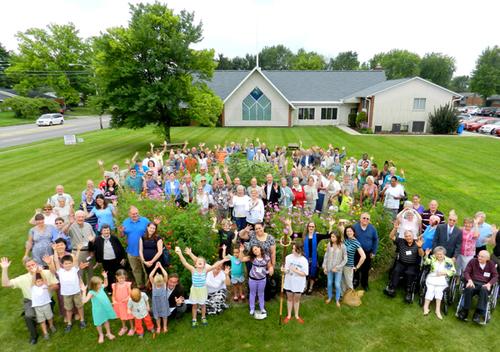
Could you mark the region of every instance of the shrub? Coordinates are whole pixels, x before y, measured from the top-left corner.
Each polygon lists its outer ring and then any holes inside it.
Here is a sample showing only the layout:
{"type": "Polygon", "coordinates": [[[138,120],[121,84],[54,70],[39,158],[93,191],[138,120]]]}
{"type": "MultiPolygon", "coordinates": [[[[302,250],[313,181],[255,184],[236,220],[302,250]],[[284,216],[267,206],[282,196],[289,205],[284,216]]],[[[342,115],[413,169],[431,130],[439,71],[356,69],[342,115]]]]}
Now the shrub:
{"type": "MultiPolygon", "coordinates": [[[[359,220],[361,213],[366,212],[370,213],[371,217],[371,222],[377,230],[379,238],[379,246],[377,254],[373,261],[373,268],[384,270],[392,262],[394,250],[389,235],[393,225],[391,216],[384,210],[383,206],[380,202],[376,207],[354,205],[350,212],[346,213],[329,211],[327,214],[323,214],[303,212],[297,208],[276,210],[267,207],[265,216],[266,232],[273,235],[278,240],[284,237],[284,225],[285,219],[292,219],[292,225],[294,233],[302,233],[307,223],[311,221],[315,222],[317,233],[327,233],[330,220],[335,220],[335,224],[338,224],[340,219],[346,220],[351,224],[359,220]]],[[[319,263],[321,263],[327,246],[327,240],[323,240],[318,246],[319,263]]],[[[278,245],[277,252],[277,261],[281,262],[282,247],[278,245]]],[[[334,231],[341,232],[341,230],[334,224],[334,231]]]]}
{"type": "Polygon", "coordinates": [[[15,117],[25,119],[30,119],[38,117],[40,114],[54,112],[59,112],[60,108],[59,104],[53,100],[44,98],[13,97],[11,98],[5,99],[4,104],[6,107],[10,107],[15,114],[15,117]]]}
{"type": "Polygon", "coordinates": [[[349,127],[354,128],[356,127],[356,122],[357,114],[355,113],[350,113],[348,116],[348,123],[349,127]]]}
{"type": "Polygon", "coordinates": [[[459,125],[459,121],[454,107],[449,104],[434,109],[434,112],[429,114],[429,122],[432,134],[452,134],[456,132],[459,125]]]}
{"type": "Polygon", "coordinates": [[[359,111],[356,117],[356,127],[361,127],[363,123],[366,123],[367,121],[367,116],[366,112],[362,111],[360,113],[359,111]]]}
{"type": "MultiPolygon", "coordinates": [[[[190,204],[184,208],[173,202],[153,200],[145,198],[130,192],[122,192],[119,197],[117,222],[121,224],[128,215],[129,206],[133,205],[137,207],[141,216],[146,217],[152,221],[159,216],[163,219],[158,228],[158,233],[163,240],[169,252],[170,258],[170,265],[169,272],[177,272],[184,287],[189,288],[191,284],[191,274],[183,267],[174,251],[174,246],[187,247],[191,247],[195,255],[204,257],[208,263],[214,263],[217,259],[217,235],[211,230],[212,222],[208,215],[201,215],[199,207],[195,204],[190,204]]],[[[186,259],[191,262],[189,258],[186,259]]]]}
{"type": "Polygon", "coordinates": [[[243,157],[242,154],[237,155],[231,155],[230,160],[228,167],[231,178],[238,177],[240,178],[242,184],[246,185],[250,185],[250,180],[255,176],[259,185],[265,183],[265,176],[268,174],[272,174],[275,180],[279,180],[279,170],[268,163],[262,162],[258,162],[250,161],[243,157]]]}

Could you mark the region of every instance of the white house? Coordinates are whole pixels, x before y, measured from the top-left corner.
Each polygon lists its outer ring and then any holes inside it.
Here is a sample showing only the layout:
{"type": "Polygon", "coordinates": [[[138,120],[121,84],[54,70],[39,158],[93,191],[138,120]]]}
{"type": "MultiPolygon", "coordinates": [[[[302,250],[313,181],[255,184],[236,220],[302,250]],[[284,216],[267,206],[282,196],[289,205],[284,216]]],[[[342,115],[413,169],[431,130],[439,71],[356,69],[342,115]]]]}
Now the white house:
{"type": "Polygon", "coordinates": [[[398,131],[407,129],[414,132],[421,132],[427,130],[427,116],[434,108],[458,99],[460,95],[418,77],[396,80],[387,80],[384,72],[380,70],[366,71],[266,71],[257,67],[250,71],[215,71],[213,78],[207,84],[224,102],[222,126],[273,126],[320,125],[347,125],[349,113],[365,110],[368,115],[369,128],[378,131],[398,131]]]}

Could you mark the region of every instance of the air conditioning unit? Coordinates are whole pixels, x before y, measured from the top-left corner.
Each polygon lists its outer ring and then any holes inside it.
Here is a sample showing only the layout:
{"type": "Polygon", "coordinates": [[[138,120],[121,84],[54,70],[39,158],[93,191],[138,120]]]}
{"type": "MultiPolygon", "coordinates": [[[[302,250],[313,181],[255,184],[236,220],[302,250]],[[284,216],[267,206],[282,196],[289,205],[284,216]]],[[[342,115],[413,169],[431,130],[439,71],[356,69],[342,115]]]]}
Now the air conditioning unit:
{"type": "Polygon", "coordinates": [[[401,124],[397,123],[398,124],[392,124],[392,127],[391,132],[394,133],[399,133],[401,130],[401,124]]]}
{"type": "Polygon", "coordinates": [[[425,121],[413,121],[412,123],[412,127],[411,132],[414,133],[424,133],[425,129],[425,121]]]}

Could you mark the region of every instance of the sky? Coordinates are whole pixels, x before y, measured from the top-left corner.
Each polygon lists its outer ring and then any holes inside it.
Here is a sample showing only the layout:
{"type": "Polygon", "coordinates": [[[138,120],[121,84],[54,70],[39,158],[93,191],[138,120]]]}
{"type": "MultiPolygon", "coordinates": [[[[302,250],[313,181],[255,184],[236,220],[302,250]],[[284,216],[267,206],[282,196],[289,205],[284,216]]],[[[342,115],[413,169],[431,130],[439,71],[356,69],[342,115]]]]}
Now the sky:
{"type": "MultiPolygon", "coordinates": [[[[196,48],[210,48],[229,57],[243,56],[247,53],[254,54],[263,47],[282,44],[295,51],[301,48],[319,53],[328,58],[344,51],[357,51],[360,62],[367,61],[375,54],[396,48],[409,50],[422,56],[430,52],[439,52],[456,58],[456,75],[470,75],[481,52],[489,46],[500,45],[500,30],[497,19],[500,12],[500,0],[459,1],[455,0],[422,0],[418,1],[390,0],[360,0],[354,1],[318,0],[172,0],[165,3],[176,12],[184,9],[195,14],[195,20],[203,23],[203,41],[197,44],[196,48]]],[[[83,38],[98,35],[109,27],[126,26],[130,18],[128,4],[142,1],[128,0],[15,0],[2,2],[0,9],[0,43],[9,50],[17,50],[16,33],[34,27],[42,28],[51,23],[63,24],[73,22],[83,38]]]]}

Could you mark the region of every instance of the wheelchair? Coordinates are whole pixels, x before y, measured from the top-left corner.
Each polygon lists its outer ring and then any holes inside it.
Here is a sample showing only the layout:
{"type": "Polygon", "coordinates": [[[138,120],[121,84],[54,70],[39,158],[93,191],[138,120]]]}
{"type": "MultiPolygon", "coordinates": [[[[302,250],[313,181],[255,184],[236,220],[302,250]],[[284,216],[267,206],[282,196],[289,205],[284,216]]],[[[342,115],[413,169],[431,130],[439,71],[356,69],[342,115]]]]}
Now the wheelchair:
{"type": "Polygon", "coordinates": [[[396,297],[396,291],[398,287],[405,287],[410,287],[409,293],[411,298],[407,300],[405,296],[405,302],[411,305],[414,301],[416,292],[418,292],[419,288],[419,279],[421,276],[421,268],[420,263],[416,264],[419,269],[416,274],[415,279],[410,283],[407,282],[407,276],[403,273],[401,274],[398,286],[393,288],[391,291],[391,281],[394,270],[399,258],[397,255],[389,271],[389,275],[387,284],[383,292],[388,296],[392,298],[396,297]]]}
{"type": "MultiPolygon", "coordinates": [[[[480,322],[480,325],[485,325],[489,322],[491,318],[492,312],[496,307],[497,302],[500,288],[498,281],[491,288],[489,296],[487,301],[486,308],[483,321],[480,322]]],[[[461,278],[458,291],[459,291],[459,299],[455,315],[458,318],[463,305],[464,299],[464,292],[466,284],[465,279],[461,278]]]]}
{"type": "MultiPolygon", "coordinates": [[[[455,300],[458,287],[460,280],[460,276],[454,276],[448,279],[448,287],[443,291],[442,308],[444,314],[447,315],[450,307],[452,306],[455,300]]],[[[420,306],[423,306],[425,301],[425,297],[427,290],[426,282],[427,276],[430,272],[430,265],[422,265],[421,272],[419,280],[419,302],[420,306]]]]}

